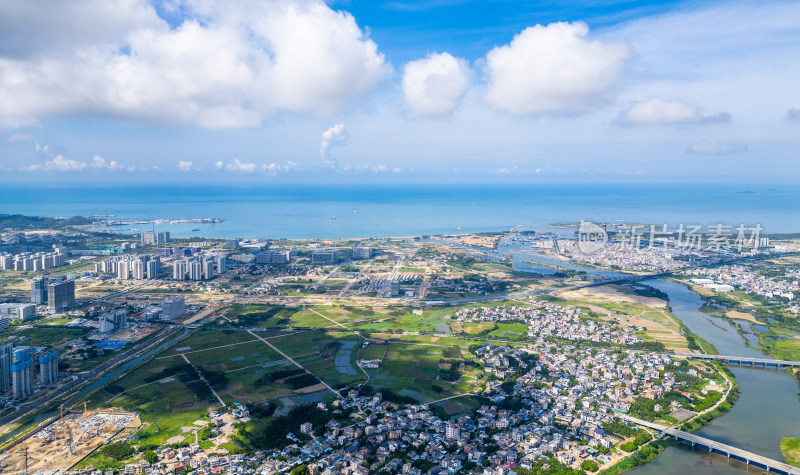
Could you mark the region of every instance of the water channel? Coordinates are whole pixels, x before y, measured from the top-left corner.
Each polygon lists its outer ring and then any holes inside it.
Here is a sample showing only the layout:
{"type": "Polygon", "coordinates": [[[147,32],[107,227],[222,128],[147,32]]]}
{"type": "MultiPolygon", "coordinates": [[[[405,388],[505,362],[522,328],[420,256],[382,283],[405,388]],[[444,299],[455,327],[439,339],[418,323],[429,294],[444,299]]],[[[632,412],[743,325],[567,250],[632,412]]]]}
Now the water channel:
{"type": "MultiPolygon", "coordinates": [[[[695,433],[699,435],[777,460],[784,460],[779,448],[780,439],[787,436],[800,437],[800,405],[797,382],[786,370],[730,366],[740,387],[739,398],[730,412],[714,420],[695,433]]],[[[759,351],[746,346],[734,325],[725,320],[709,316],[698,309],[705,303],[700,296],[682,284],[658,278],[641,282],[668,294],[672,313],[696,334],[715,346],[720,354],[757,357],[765,356],[759,351]]],[[[758,473],[764,471],[734,462],[730,463],[725,458],[679,444],[668,448],[654,462],[632,469],[637,475],[664,474],[739,474],[745,470],[758,473]]],[[[625,274],[590,268],[532,254],[529,243],[503,241],[500,245],[501,252],[510,254],[514,260],[514,269],[531,272],[552,273],[552,268],[521,262],[525,260],[581,271],[600,277],[621,276],[625,274]]]]}

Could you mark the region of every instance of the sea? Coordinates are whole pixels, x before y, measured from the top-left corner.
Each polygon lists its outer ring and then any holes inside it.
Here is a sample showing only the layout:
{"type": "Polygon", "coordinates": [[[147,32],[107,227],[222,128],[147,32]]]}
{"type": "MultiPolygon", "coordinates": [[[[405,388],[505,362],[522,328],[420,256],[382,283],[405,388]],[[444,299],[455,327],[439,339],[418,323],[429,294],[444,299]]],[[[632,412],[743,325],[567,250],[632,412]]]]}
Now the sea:
{"type": "Polygon", "coordinates": [[[217,223],[146,223],[115,227],[114,231],[133,233],[149,230],[168,231],[175,237],[238,238],[285,238],[332,239],[451,234],[513,229],[545,231],[551,223],[572,223],[582,220],[610,223],[618,222],[666,225],[671,231],[682,224],[707,227],[722,224],[735,230],[739,225],[760,226],[764,233],[800,233],[800,186],[606,184],[466,185],[318,185],[258,185],[184,184],[116,184],[105,186],[78,184],[45,185],[11,184],[0,186],[0,213],[36,216],[112,215],[119,220],[148,220],[216,217],[224,221],[217,223]]]}

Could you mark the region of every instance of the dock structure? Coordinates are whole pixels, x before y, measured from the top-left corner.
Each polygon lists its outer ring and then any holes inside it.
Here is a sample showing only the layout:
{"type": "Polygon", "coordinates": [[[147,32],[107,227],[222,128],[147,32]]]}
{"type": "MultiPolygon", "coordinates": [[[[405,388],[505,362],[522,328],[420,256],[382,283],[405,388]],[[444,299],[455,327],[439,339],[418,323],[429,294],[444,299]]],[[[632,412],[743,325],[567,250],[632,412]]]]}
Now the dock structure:
{"type": "Polygon", "coordinates": [[[671,437],[694,448],[705,450],[711,453],[715,453],[743,463],[749,466],[754,466],[776,474],[793,475],[800,475],[800,468],[747,451],[700,436],[669,427],[653,423],[626,415],[618,415],[623,419],[633,423],[659,431],[666,436],[671,437]]]}
{"type": "Polygon", "coordinates": [[[687,353],[675,353],[675,356],[694,359],[717,360],[724,361],[729,364],[749,365],[756,366],[781,368],[782,367],[800,367],[800,361],[778,360],[767,358],[758,358],[722,355],[699,354],[687,353]]]}

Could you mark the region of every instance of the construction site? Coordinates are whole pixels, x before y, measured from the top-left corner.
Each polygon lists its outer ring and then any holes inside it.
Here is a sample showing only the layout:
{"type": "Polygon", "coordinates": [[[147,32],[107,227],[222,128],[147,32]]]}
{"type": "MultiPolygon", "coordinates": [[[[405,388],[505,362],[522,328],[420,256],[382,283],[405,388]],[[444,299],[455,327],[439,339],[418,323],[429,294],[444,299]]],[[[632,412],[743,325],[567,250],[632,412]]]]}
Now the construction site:
{"type": "Polygon", "coordinates": [[[54,420],[39,428],[30,435],[5,451],[0,457],[0,473],[36,473],[49,474],[65,472],[101,446],[119,438],[123,438],[141,425],[140,417],[134,413],[109,410],[88,411],[83,403],[83,410],[61,408],[61,412],[54,420]]]}

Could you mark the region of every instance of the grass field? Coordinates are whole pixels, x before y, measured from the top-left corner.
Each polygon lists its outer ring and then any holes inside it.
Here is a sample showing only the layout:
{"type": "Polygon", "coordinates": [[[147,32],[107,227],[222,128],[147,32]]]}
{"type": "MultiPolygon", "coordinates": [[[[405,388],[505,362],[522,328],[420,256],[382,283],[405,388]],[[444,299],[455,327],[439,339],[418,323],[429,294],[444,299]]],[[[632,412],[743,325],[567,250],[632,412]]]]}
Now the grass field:
{"type": "MultiPolygon", "coordinates": [[[[456,382],[437,380],[440,370],[443,346],[403,341],[391,341],[380,369],[371,383],[375,386],[385,386],[399,393],[427,403],[467,392],[473,388],[472,384],[476,379],[475,374],[469,370],[464,371],[462,379],[456,382]]],[[[451,339],[455,343],[456,339],[451,339]]]]}
{"type": "Polygon", "coordinates": [[[524,337],[526,337],[528,329],[526,324],[518,323],[497,323],[498,328],[488,334],[490,337],[499,338],[507,338],[514,339],[524,337]]]}
{"type": "MultiPolygon", "coordinates": [[[[212,381],[210,385],[225,403],[271,401],[280,406],[289,407],[324,398],[332,394],[322,386],[310,390],[314,394],[305,394],[306,389],[292,385],[291,376],[270,376],[281,370],[302,370],[253,334],[243,331],[202,329],[162,351],[153,359],[93,395],[91,405],[95,407],[120,407],[139,411],[145,420],[151,419],[163,427],[161,433],[166,439],[171,436],[163,429],[164,421],[182,418],[182,413],[191,412],[195,419],[209,408],[219,406],[219,402],[192,367],[212,381]]],[[[356,365],[363,339],[352,334],[311,332],[294,333],[279,333],[257,332],[258,336],[265,339],[299,363],[303,368],[332,386],[342,386],[348,383],[364,381],[366,377],[356,365]]]]}
{"type": "Polygon", "coordinates": [[[25,346],[29,345],[36,346],[57,346],[73,339],[87,334],[89,330],[77,328],[49,327],[45,326],[36,326],[29,328],[13,328],[0,333],[0,344],[12,342],[16,345],[25,346]]]}

